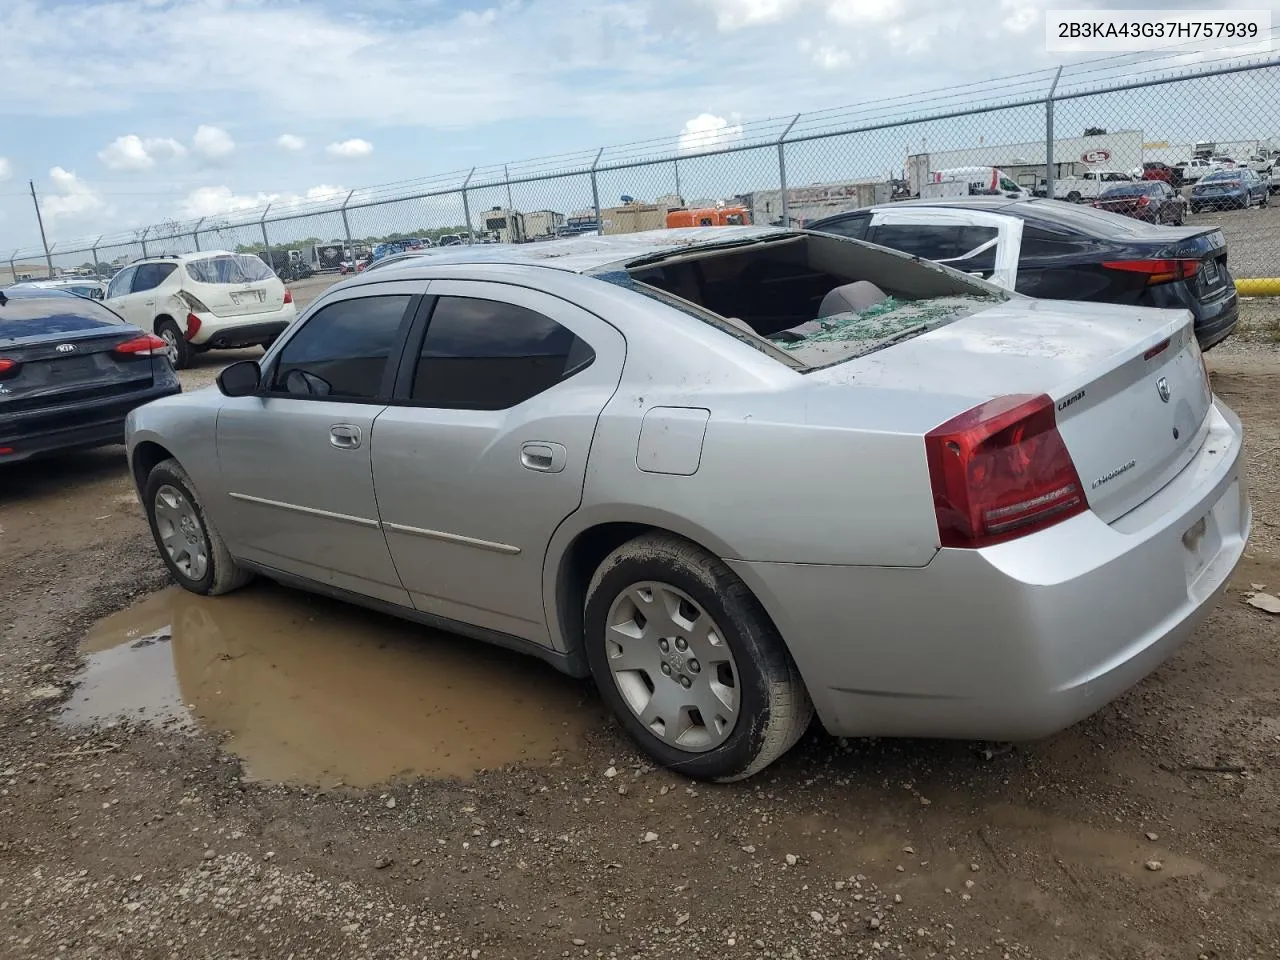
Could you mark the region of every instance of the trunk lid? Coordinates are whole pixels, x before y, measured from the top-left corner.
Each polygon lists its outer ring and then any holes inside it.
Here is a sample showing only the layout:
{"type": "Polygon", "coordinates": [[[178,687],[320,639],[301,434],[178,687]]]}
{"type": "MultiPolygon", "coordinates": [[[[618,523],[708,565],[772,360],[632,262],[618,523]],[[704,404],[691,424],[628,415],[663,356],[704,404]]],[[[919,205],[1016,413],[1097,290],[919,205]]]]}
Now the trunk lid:
{"type": "Polygon", "coordinates": [[[113,325],[80,331],[68,331],[51,338],[46,335],[0,339],[0,359],[12,361],[0,375],[0,415],[18,414],[22,411],[127,394],[153,385],[153,356],[114,353],[115,346],[145,334],[131,326],[113,325]]]}
{"type": "Polygon", "coordinates": [[[1123,215],[1131,215],[1140,208],[1147,206],[1149,200],[1145,197],[1131,196],[1105,197],[1094,202],[1096,208],[1123,215]]]}
{"type": "Polygon", "coordinates": [[[1110,523],[1163,488],[1191,459],[1204,441],[1212,399],[1190,312],[1018,298],[978,312],[904,342],[808,375],[822,381],[954,393],[959,411],[998,396],[1013,394],[1048,394],[1055,402],[1058,427],[1080,476],[1091,510],[1110,523]]]}

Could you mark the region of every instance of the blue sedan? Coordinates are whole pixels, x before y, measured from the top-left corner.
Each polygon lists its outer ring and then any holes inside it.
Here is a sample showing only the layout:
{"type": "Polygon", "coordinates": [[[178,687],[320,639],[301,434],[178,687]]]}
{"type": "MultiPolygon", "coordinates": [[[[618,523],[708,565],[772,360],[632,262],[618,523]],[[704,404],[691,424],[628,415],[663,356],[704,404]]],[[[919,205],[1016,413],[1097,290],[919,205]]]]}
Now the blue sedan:
{"type": "Polygon", "coordinates": [[[1256,202],[1260,207],[1268,206],[1268,184],[1248,167],[1215,171],[1199,180],[1192,189],[1190,200],[1191,213],[1198,213],[1204,210],[1220,210],[1230,208],[1246,209],[1256,202]]]}

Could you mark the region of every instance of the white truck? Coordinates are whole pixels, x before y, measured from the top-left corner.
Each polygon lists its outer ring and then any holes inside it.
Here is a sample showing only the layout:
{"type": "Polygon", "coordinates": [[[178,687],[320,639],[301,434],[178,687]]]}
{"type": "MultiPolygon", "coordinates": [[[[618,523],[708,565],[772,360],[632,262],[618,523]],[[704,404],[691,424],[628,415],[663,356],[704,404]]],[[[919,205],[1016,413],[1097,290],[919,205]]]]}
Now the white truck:
{"type": "MultiPolygon", "coordinates": [[[[1131,182],[1135,180],[1134,175],[1122,171],[1091,169],[1077,175],[1055,178],[1053,198],[1077,203],[1094,200],[1106,188],[1120,182],[1131,182]]],[[[1041,187],[1045,188],[1046,182],[1041,179],[1041,187]]]]}

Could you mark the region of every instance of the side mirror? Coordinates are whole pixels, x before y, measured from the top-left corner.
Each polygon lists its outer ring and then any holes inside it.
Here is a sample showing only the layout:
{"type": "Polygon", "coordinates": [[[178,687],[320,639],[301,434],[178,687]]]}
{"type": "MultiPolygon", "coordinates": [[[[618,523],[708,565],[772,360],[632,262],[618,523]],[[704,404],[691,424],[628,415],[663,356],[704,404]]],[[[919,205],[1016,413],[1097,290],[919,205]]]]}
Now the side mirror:
{"type": "Polygon", "coordinates": [[[219,390],[227,397],[237,397],[254,395],[260,390],[261,372],[258,362],[251,360],[244,360],[229,365],[217,376],[216,380],[219,390]]]}

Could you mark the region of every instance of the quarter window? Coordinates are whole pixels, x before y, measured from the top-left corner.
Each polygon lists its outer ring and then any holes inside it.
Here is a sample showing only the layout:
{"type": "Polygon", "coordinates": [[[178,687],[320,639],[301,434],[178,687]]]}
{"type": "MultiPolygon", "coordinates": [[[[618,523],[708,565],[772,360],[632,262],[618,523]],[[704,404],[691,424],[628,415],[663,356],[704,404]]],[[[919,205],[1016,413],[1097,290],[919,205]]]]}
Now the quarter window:
{"type": "Polygon", "coordinates": [[[380,395],[388,362],[397,344],[401,326],[411,298],[407,295],[386,295],[340,301],[320,309],[285,345],[272,380],[272,392],[299,396],[329,397],[337,399],[374,399],[380,395]]]}
{"type": "Polygon", "coordinates": [[[535,311],[504,302],[460,297],[440,297],[431,316],[414,375],[410,399],[425,406],[453,409],[496,410],[510,408],[538,394],[588,366],[595,357],[591,347],[565,327],[535,311]]]}
{"type": "Polygon", "coordinates": [[[839,219],[817,227],[822,232],[838,236],[856,239],[865,239],[870,220],[870,214],[863,214],[839,219]]]}

